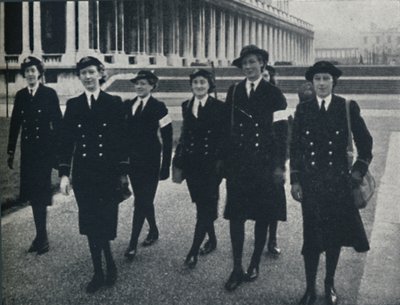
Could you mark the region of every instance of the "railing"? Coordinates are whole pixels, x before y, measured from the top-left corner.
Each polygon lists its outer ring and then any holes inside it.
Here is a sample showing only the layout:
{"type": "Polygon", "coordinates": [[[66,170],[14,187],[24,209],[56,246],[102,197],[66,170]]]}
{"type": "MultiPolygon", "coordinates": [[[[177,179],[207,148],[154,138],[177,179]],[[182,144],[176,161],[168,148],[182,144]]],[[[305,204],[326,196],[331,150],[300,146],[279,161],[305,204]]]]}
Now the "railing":
{"type": "Polygon", "coordinates": [[[5,55],[5,59],[6,63],[11,64],[18,64],[19,60],[19,55],[5,55]]]}
{"type": "Polygon", "coordinates": [[[62,54],[42,54],[43,62],[47,64],[57,63],[61,63],[62,59],[62,54]]]}

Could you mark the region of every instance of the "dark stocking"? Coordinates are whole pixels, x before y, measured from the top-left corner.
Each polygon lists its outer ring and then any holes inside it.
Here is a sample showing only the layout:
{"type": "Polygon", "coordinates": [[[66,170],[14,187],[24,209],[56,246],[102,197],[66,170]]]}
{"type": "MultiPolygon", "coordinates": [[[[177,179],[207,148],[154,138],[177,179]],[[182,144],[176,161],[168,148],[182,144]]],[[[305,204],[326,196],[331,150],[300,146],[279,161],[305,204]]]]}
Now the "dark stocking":
{"type": "Polygon", "coordinates": [[[311,292],[315,292],[316,278],[319,260],[319,253],[308,253],[304,255],[305,269],[306,277],[307,291],[311,292]]]}
{"type": "Polygon", "coordinates": [[[95,277],[96,276],[103,276],[101,253],[102,248],[101,244],[97,238],[91,237],[88,236],[88,242],[93,264],[95,277]]]}
{"type": "Polygon", "coordinates": [[[254,243],[254,249],[250,265],[254,267],[258,267],[261,257],[266,241],[266,236],[268,228],[268,221],[264,220],[258,220],[255,222],[254,231],[255,240],[254,243]]]}
{"type": "Polygon", "coordinates": [[[277,242],[277,222],[276,220],[269,222],[269,233],[268,244],[272,246],[276,246],[277,242]]]}
{"type": "Polygon", "coordinates": [[[230,234],[232,246],[233,258],[234,267],[234,271],[238,271],[242,270],[242,257],[243,251],[245,224],[244,220],[230,220],[230,234]]]}
{"type": "Polygon", "coordinates": [[[47,206],[42,204],[32,204],[32,208],[34,221],[36,230],[36,238],[35,240],[39,243],[45,242],[47,239],[46,219],[47,213],[47,206]]]}
{"type": "Polygon", "coordinates": [[[334,279],[335,273],[339,258],[341,249],[342,248],[338,247],[336,248],[332,248],[327,250],[326,253],[326,273],[325,284],[332,285],[334,284],[334,279]]]}

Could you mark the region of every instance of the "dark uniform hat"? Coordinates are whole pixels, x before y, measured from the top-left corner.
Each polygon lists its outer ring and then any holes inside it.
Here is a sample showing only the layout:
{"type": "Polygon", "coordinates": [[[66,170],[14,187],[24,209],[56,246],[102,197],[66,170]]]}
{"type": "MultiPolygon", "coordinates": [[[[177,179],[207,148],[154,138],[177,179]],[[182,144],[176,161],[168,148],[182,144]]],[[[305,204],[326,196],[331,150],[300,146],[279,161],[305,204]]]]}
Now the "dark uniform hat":
{"type": "Polygon", "coordinates": [[[21,71],[24,76],[25,69],[31,66],[36,66],[39,71],[39,72],[42,76],[44,69],[43,62],[39,59],[33,56],[29,56],[25,58],[21,64],[21,71]]]}
{"type": "Polygon", "coordinates": [[[259,48],[255,45],[248,45],[244,47],[243,47],[240,53],[240,57],[235,59],[231,64],[239,68],[243,67],[242,66],[242,62],[243,58],[251,54],[260,55],[261,55],[265,62],[266,63],[268,62],[269,56],[268,52],[264,50],[259,48]]]}
{"type": "Polygon", "coordinates": [[[190,84],[192,84],[193,79],[199,76],[206,78],[209,84],[209,92],[211,92],[215,87],[215,80],[214,75],[210,72],[204,69],[196,69],[189,75],[190,79],[190,84]]]}
{"type": "Polygon", "coordinates": [[[158,77],[153,73],[151,71],[145,70],[141,70],[137,73],[136,77],[131,79],[130,81],[134,83],[135,83],[139,80],[144,79],[148,80],[150,84],[155,85],[156,85],[158,81],[158,77]]]}
{"type": "Polygon", "coordinates": [[[342,75],[342,71],[336,67],[331,63],[327,61],[318,61],[312,66],[308,68],[305,74],[306,81],[307,80],[312,82],[313,80],[314,75],[318,73],[327,73],[331,74],[334,78],[338,78],[342,75]]]}
{"type": "Polygon", "coordinates": [[[89,66],[93,66],[91,65],[97,66],[100,70],[104,70],[104,66],[100,60],[94,57],[90,56],[86,56],[86,57],[81,58],[77,64],[77,66],[76,68],[78,73],[83,69],[89,66]]]}

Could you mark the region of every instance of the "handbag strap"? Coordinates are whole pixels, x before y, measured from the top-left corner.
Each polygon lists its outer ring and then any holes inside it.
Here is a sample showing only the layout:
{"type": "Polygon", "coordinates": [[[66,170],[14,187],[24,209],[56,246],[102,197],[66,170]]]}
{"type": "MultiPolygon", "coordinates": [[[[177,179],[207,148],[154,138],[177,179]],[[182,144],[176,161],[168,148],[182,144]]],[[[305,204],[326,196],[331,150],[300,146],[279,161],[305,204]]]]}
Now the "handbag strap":
{"type": "Polygon", "coordinates": [[[231,135],[233,134],[234,122],[234,116],[235,100],[235,94],[237,86],[237,83],[235,83],[233,88],[232,99],[231,116],[231,135]]]}
{"type": "Polygon", "coordinates": [[[352,135],[351,124],[350,107],[350,100],[345,99],[346,116],[347,120],[348,136],[347,151],[349,152],[353,152],[353,144],[352,135]]]}

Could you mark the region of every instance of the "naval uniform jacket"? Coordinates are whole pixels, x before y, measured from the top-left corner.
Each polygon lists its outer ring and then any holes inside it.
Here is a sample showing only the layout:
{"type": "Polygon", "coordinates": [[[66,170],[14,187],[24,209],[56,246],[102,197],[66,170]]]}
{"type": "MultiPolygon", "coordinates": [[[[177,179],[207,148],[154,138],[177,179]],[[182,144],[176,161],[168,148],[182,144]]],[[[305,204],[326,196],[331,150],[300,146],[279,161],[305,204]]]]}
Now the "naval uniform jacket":
{"type": "MultiPolygon", "coordinates": [[[[346,151],[348,135],[345,105],[345,99],[339,96],[332,95],[332,99],[325,115],[320,114],[319,106],[316,98],[298,105],[296,110],[294,119],[290,151],[291,183],[300,183],[303,193],[302,209],[303,215],[304,235],[303,254],[312,251],[322,252],[330,247],[347,246],[354,247],[356,251],[368,251],[369,245],[358,210],[352,202],[350,177],[346,151]]],[[[360,109],[356,102],[350,101],[351,128],[358,155],[357,160],[352,167],[352,171],[356,170],[364,175],[372,158],[372,138],[360,113],[360,109]]]]}
{"type": "Polygon", "coordinates": [[[8,154],[14,154],[18,137],[21,129],[21,155],[20,178],[20,199],[24,201],[29,200],[31,204],[43,204],[50,205],[52,196],[51,185],[51,175],[52,167],[56,165],[56,142],[62,116],[57,95],[54,90],[41,84],[40,83],[35,94],[32,98],[27,87],[19,90],[16,95],[10,125],[8,147],[8,154]]]}
{"type": "Polygon", "coordinates": [[[230,134],[228,144],[225,151],[225,161],[227,188],[227,200],[224,217],[228,219],[236,218],[245,219],[275,219],[277,204],[274,198],[273,172],[275,168],[285,166],[276,150],[276,146],[272,131],[273,115],[275,111],[286,109],[287,105],[285,97],[279,89],[262,79],[258,85],[252,97],[248,97],[244,80],[236,85],[231,86],[228,92],[226,102],[230,112],[230,134]]]}
{"type": "Polygon", "coordinates": [[[137,96],[134,99],[125,101],[124,105],[125,109],[126,128],[128,139],[127,145],[130,163],[130,167],[129,174],[133,174],[143,180],[154,183],[158,181],[159,177],[161,160],[161,150],[162,152],[162,167],[169,168],[171,163],[172,147],[172,132],[168,134],[164,134],[163,129],[172,128],[167,108],[164,103],[150,96],[145,106],[142,110],[140,114],[132,114],[132,106],[139,100],[137,96]],[[160,142],[158,132],[161,128],[161,133],[162,145],[160,142]]]}
{"type": "Polygon", "coordinates": [[[118,211],[118,203],[121,199],[121,194],[119,188],[120,175],[124,173],[127,161],[127,156],[125,148],[124,119],[123,104],[119,97],[100,91],[97,101],[90,108],[85,93],[77,97],[68,100],[63,120],[60,149],[60,157],[59,174],[69,176],[71,169],[71,162],[73,158],[72,175],[72,183],[79,210],[79,225],[80,233],[89,236],[109,239],[110,240],[116,237],[118,211]]]}
{"type": "Polygon", "coordinates": [[[192,201],[201,204],[208,204],[213,206],[213,218],[216,218],[218,198],[219,198],[219,185],[222,179],[221,173],[217,170],[217,161],[222,161],[225,140],[229,134],[229,123],[228,110],[225,104],[221,101],[209,96],[204,106],[200,107],[197,119],[193,114],[192,110],[195,97],[182,103],[182,112],[183,122],[181,134],[174,158],[174,166],[182,169],[187,182],[192,201]]]}

